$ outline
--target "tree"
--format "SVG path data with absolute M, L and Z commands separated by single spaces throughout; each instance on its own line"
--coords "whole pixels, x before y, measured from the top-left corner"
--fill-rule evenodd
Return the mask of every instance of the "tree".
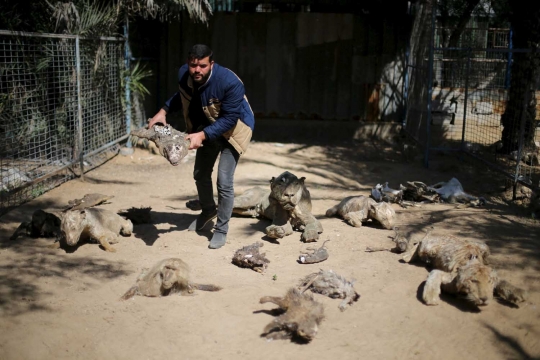
M 522 145 L 526 147 L 534 147 L 536 108 L 536 99 L 535 92 L 538 88 L 538 82 L 540 74 L 540 60 L 538 52 L 540 44 L 540 2 L 536 1 L 531 2 L 524 0 L 493 1 L 500 14 L 507 14 L 513 30 L 513 48 L 518 49 L 531 49 L 531 53 L 514 53 L 513 57 L 510 87 L 505 111 L 501 117 L 501 122 L 504 128 L 502 135 L 502 153 L 509 153 L 518 149 L 520 144 L 520 138 L 522 131 L 524 136 Z

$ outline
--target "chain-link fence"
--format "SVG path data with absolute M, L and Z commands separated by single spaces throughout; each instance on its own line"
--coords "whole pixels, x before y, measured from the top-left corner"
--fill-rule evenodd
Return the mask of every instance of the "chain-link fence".
M 124 43 L 122 38 L 87 39 L 69 35 L 0 32 L 0 214 L 47 191 L 52 188 L 102 163 L 119 151 L 118 142 L 126 138 L 126 122 L 123 109 L 124 95 L 122 76 L 124 69 Z
M 443 46 L 453 29 L 437 28 L 436 13 L 432 11 L 432 4 L 425 4 L 416 8 L 408 70 L 406 132 L 425 149 L 425 164 L 429 164 L 430 152 L 436 150 L 464 152 L 481 161 L 510 178 L 529 187 L 538 189 L 540 185 L 540 121 L 538 102 L 540 95 L 538 80 L 540 67 L 539 56 L 528 49 L 513 49 L 511 29 L 483 27 L 464 28 L 455 47 Z

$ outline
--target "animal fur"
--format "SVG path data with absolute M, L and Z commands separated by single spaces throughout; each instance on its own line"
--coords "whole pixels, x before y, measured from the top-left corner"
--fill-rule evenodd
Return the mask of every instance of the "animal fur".
M 151 297 L 158 297 L 171 295 L 177 293 L 181 295 L 191 294 L 196 289 L 206 291 L 220 291 L 221 287 L 213 285 L 208 285 L 193 283 L 190 280 L 190 271 L 189 267 L 185 262 L 178 258 L 168 258 L 159 262 L 150 269 L 147 268 L 143 270 L 137 279 L 136 284 L 127 291 L 121 298 L 121 300 L 126 300 L 131 298 L 136 295 Z
M 59 238 L 61 233 L 60 227 L 61 223 L 61 214 L 58 214 L 50 212 L 46 212 L 38 208 L 32 215 L 32 218 L 30 222 L 22 222 L 10 238 L 10 240 L 15 240 L 22 235 L 27 235 L 35 238 L 42 237 L 52 237 Z
M 327 249 L 325 246 L 326 242 L 331 240 L 326 240 L 322 245 L 322 246 L 317 249 L 309 247 L 305 249 L 310 252 L 305 252 L 300 255 L 298 261 L 303 264 L 311 264 L 321 262 L 327 260 L 329 256 Z
M 344 277 L 337 274 L 331 270 L 325 271 L 321 269 L 319 272 L 310 274 L 301 280 L 298 286 L 299 289 L 303 289 L 305 292 L 308 288 L 313 292 L 318 293 L 333 298 L 345 299 L 339 304 L 339 309 L 342 311 L 346 310 L 347 305 L 351 305 L 361 297 L 354 289 L 354 281 L 347 281 Z
M 262 242 L 259 242 L 243 247 L 237 250 L 233 256 L 232 263 L 240 267 L 249 268 L 260 273 L 264 273 L 265 272 L 270 261 L 265 257 L 265 253 L 259 253 L 259 249 L 264 246 Z
M 326 217 L 332 217 L 337 215 L 343 218 L 346 222 L 355 227 L 360 227 L 369 220 L 377 222 L 385 229 L 393 229 L 395 222 L 396 215 L 394 209 L 388 204 L 384 202 L 378 203 L 374 200 L 365 196 L 364 195 L 347 197 L 338 204 L 326 211 Z
M 151 129 L 141 128 L 131 131 L 131 135 L 141 138 L 144 138 L 154 142 L 158 148 L 161 155 L 167 159 L 172 166 L 177 166 L 180 162 L 188 153 L 190 144 L 189 140 L 185 140 L 186 133 L 176 130 L 169 124 L 163 126 L 155 124 Z
M 81 238 L 97 240 L 103 247 L 106 251 L 113 252 L 117 251 L 110 245 L 118 242 L 118 235 L 131 236 L 133 229 L 133 225 L 131 221 L 123 218 L 117 214 L 109 210 L 93 208 L 89 208 L 82 210 L 68 210 L 64 215 L 61 222 L 61 228 L 62 234 L 68 245 L 73 246 L 77 244 Z
M 233 213 L 246 216 L 259 216 L 272 220 L 272 224 L 266 228 L 266 233 L 269 238 L 279 239 L 292 234 L 294 230 L 302 231 L 301 240 L 305 242 L 310 242 L 317 241 L 323 230 L 321 223 L 311 214 L 312 206 L 310 193 L 304 183 L 305 179 L 304 177 L 299 178 L 289 172 L 286 171 L 277 177 L 273 177 L 270 181 L 270 190 L 265 190 L 259 187 L 246 190 L 242 195 L 235 197 Z
M 305 294 L 294 288 L 289 289 L 284 297 L 277 297 L 265 296 L 260 299 L 261 304 L 270 302 L 276 304 L 284 313 L 278 316 L 265 327 L 261 336 L 271 340 L 278 339 L 296 339 L 307 342 L 311 341 L 316 335 L 320 324 L 324 318 L 324 308 L 322 304 L 314 300 L 312 294 Z
M 433 269 L 428 276 L 423 290 L 422 299 L 428 305 L 438 305 L 441 290 L 446 293 L 463 295 L 468 301 L 477 306 L 484 306 L 489 304 L 495 294 L 500 298 L 517 306 L 521 302 L 525 301 L 527 297 L 527 292 L 511 285 L 506 281 L 499 279 L 495 270 L 488 266 L 488 258 L 490 254 L 488 246 L 483 241 L 461 239 L 451 236 L 432 236 L 429 231 L 425 238 L 404 254 L 403 261 L 408 262 L 419 261 L 430 264 Z

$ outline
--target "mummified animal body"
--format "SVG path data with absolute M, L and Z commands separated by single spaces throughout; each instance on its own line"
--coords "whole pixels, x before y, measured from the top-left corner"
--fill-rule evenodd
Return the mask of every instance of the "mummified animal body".
M 85 194 L 82 199 L 77 199 L 68 201 L 68 206 L 62 211 L 73 210 L 80 210 L 88 208 L 102 204 L 115 197 L 111 195 L 106 195 L 95 193 Z
M 400 185 L 403 192 L 403 199 L 408 201 L 421 202 L 425 201 L 432 202 L 438 202 L 443 201 L 449 203 L 464 203 L 474 206 L 485 205 L 485 199 L 481 197 L 476 197 L 466 193 L 458 179 L 453 178 L 446 182 L 441 182 L 430 186 L 418 181 L 413 181 L 407 182 L 405 186 Z
M 159 262 L 150 269 L 146 268 L 142 271 L 137 280 L 135 285 L 128 290 L 121 298 L 121 300 L 126 300 L 131 298 L 136 295 L 151 297 L 157 297 L 171 295 L 177 293 L 184 295 L 193 293 L 194 289 L 209 291 L 220 291 L 221 287 L 213 285 L 196 284 L 190 281 L 190 271 L 189 267 L 185 262 L 178 258 L 168 258 Z
M 183 158 L 188 154 L 190 144 L 189 140 L 184 139 L 187 134 L 174 129 L 170 124 L 164 126 L 158 125 L 153 125 L 151 129 L 141 128 L 131 131 L 131 135 L 150 140 L 154 142 L 158 148 L 161 155 L 163 156 L 174 166 L 178 165 Z
M 259 242 L 243 247 L 237 250 L 233 256 L 232 263 L 240 267 L 249 268 L 260 273 L 264 273 L 265 272 L 270 261 L 265 257 L 265 253 L 259 253 L 259 249 L 264 246 L 262 242 Z
M 338 204 L 326 211 L 326 216 L 330 217 L 338 215 L 351 225 L 356 227 L 360 227 L 370 219 L 375 221 L 381 225 L 384 229 L 393 229 L 396 215 L 394 209 L 388 204 L 384 202 L 378 203 L 374 200 L 365 196 L 361 195 L 347 197 Z
M 58 238 L 61 233 L 60 229 L 61 221 L 61 214 L 56 214 L 38 209 L 32 214 L 32 218 L 30 222 L 22 222 L 10 238 L 10 240 L 15 240 L 21 235 L 28 235 L 35 238 L 42 237 L 53 237 Z
M 325 271 L 321 269 L 319 272 L 310 274 L 301 280 L 298 287 L 304 291 L 309 289 L 313 292 L 318 293 L 333 298 L 345 299 L 339 304 L 339 309 L 342 311 L 346 310 L 347 305 L 351 305 L 361 297 L 354 289 L 354 281 L 347 281 L 344 277 L 337 274 L 331 270 Z
M 431 236 L 429 232 L 424 239 L 414 246 L 411 250 L 404 254 L 403 259 L 407 262 L 420 261 L 430 264 L 433 268 L 426 281 L 422 296 L 424 302 L 428 305 L 438 305 L 441 290 L 447 293 L 464 295 L 466 299 L 475 305 L 480 306 L 488 305 L 494 294 L 500 298 L 515 305 L 526 300 L 527 292 L 512 285 L 498 277 L 496 271 L 487 265 L 490 252 L 488 247 L 483 241 L 461 239 L 451 236 L 443 236 L 439 237 Z
M 322 245 L 322 246 L 317 249 L 310 247 L 305 249 L 310 252 L 303 252 L 299 257 L 299 263 L 306 264 L 311 264 L 321 262 L 328 259 L 329 254 L 325 246 L 326 242 L 331 240 L 326 240 Z
M 113 252 L 117 251 L 110 245 L 118 242 L 118 235 L 131 236 L 133 229 L 133 225 L 131 221 L 125 219 L 113 212 L 105 209 L 89 208 L 82 210 L 68 210 L 64 215 L 61 222 L 61 231 L 68 245 L 73 246 L 77 244 L 81 238 L 92 239 L 97 240 L 103 247 L 106 251 Z
M 278 316 L 267 325 L 264 330 L 262 335 L 271 340 L 278 339 L 294 339 L 309 342 L 317 335 L 318 327 L 324 318 L 324 308 L 322 304 L 314 300 L 312 294 L 305 294 L 294 288 L 289 289 L 284 297 L 277 297 L 265 296 L 260 299 L 261 304 L 269 302 L 276 304 L 284 313 Z
M 323 230 L 321 223 L 311 214 L 312 206 L 310 194 L 304 183 L 305 177 L 299 178 L 289 172 L 286 171 L 277 177 L 273 177 L 270 181 L 270 190 L 265 190 L 259 187 L 250 189 L 234 199 L 234 206 L 233 213 L 240 215 L 255 216 L 260 216 L 272 220 L 272 224 L 266 228 L 266 233 L 268 237 L 278 239 L 285 237 L 293 233 L 293 229 L 302 231 L 301 239 L 306 242 L 316 241 Z

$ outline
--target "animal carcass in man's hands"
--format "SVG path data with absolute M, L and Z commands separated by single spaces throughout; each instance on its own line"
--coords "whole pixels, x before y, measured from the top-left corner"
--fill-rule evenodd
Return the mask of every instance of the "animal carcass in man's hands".
M 321 270 L 317 273 L 312 273 L 301 280 L 298 287 L 305 290 L 309 289 L 313 292 L 318 293 L 333 298 L 344 299 L 339 306 L 340 310 L 343 311 L 346 309 L 347 305 L 351 305 L 360 298 L 360 294 L 357 293 L 353 286 L 355 281 L 348 281 L 343 277 L 335 273 L 331 270 L 326 271 Z
M 155 124 L 151 129 L 145 128 L 141 128 L 131 131 L 131 135 L 141 138 L 145 138 L 154 142 L 158 148 L 161 155 L 163 156 L 174 166 L 178 165 L 183 158 L 188 154 L 190 144 L 189 140 L 185 140 L 186 133 L 178 131 L 168 124 L 164 126 Z

